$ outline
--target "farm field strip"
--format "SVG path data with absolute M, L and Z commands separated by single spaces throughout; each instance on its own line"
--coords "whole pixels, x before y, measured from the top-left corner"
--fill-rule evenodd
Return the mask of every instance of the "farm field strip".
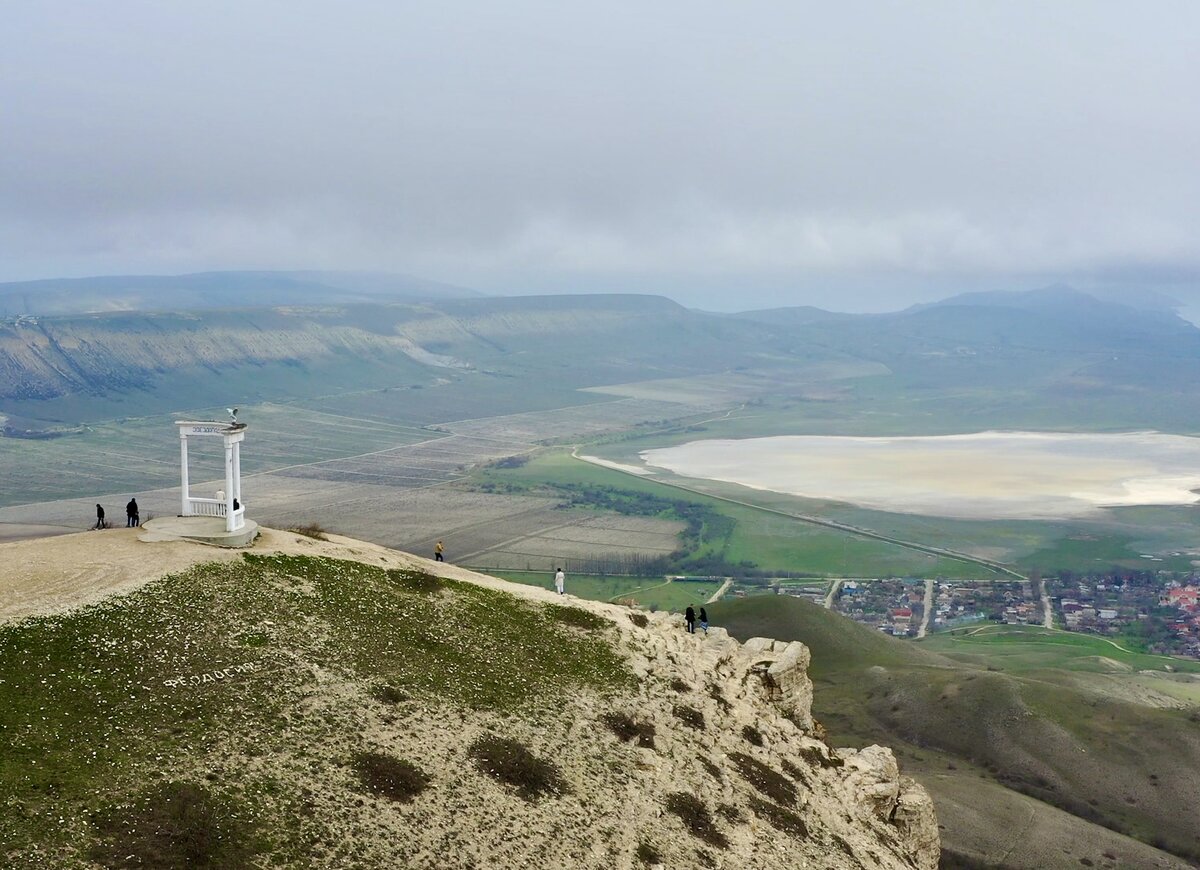
M 620 399 L 610 402 L 577 406 L 556 411 L 525 412 L 500 418 L 444 423 L 443 427 L 459 434 L 470 434 L 476 431 L 486 432 L 490 436 L 529 442 L 550 441 L 566 438 L 589 436 L 626 429 L 640 423 L 657 421 L 666 418 L 683 418 L 712 409 L 691 404 L 627 399 Z

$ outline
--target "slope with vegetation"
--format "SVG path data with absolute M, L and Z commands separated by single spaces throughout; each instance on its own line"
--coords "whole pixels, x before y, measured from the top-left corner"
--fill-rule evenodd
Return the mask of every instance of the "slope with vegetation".
M 591 603 L 566 604 L 543 592 L 427 562 L 359 542 L 268 532 L 265 544 L 242 556 L 195 547 L 194 566 L 89 606 L 0 625 L 0 860 L 6 867 L 211 867 L 292 866 L 527 867 L 746 866 L 933 867 L 938 837 L 927 795 L 899 774 L 888 750 L 832 751 L 809 731 L 807 703 L 793 691 L 787 712 L 773 705 L 759 666 L 781 657 L 768 643 L 744 649 L 722 632 L 690 636 L 670 617 Z M 107 546 L 147 568 L 159 546 L 114 533 Z M 84 545 L 84 535 L 20 544 L 22 552 Z M 787 687 L 808 685 L 802 670 L 791 669 Z

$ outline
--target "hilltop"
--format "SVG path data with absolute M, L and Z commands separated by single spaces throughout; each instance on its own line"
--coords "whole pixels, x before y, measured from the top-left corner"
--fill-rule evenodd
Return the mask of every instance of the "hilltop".
M 270 529 L 250 552 L 232 552 L 179 543 L 142 543 L 134 530 L 114 530 L 0 545 L 0 731 L 7 747 L 0 769 L 0 854 L 11 867 L 327 866 L 496 867 L 557 866 L 600 867 L 935 867 L 939 837 L 927 794 L 899 771 L 887 748 L 831 749 L 811 720 L 806 647 L 760 639 L 741 645 L 717 628 L 706 637 L 685 635 L 677 617 L 570 599 L 346 538 L 320 540 Z
M 1173 697 L 1160 659 L 1124 654 L 1099 640 L 1065 637 L 1085 646 L 1054 654 L 1054 637 L 1035 628 L 975 644 L 940 635 L 919 643 L 898 641 L 808 602 L 773 596 L 712 604 L 710 613 L 736 637 L 767 633 L 782 639 L 803 641 L 813 652 L 814 715 L 827 728 L 832 742 L 880 741 L 893 746 L 913 774 L 932 793 L 943 830 L 944 861 L 954 864 L 1032 868 L 1079 866 L 1083 858 L 1099 866 L 1184 867 L 1200 853 L 1193 817 L 1179 808 L 1197 805 L 1200 795 L 1194 772 L 1200 764 L 1199 708 Z M 1155 667 L 1160 687 L 1138 671 Z M 1094 644 L 1108 652 L 1095 656 Z

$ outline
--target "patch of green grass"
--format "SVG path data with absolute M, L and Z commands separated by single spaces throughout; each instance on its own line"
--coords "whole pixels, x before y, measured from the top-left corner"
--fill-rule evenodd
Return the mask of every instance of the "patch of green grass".
M 385 574 L 388 581 L 395 584 L 406 591 L 429 594 L 443 590 L 447 587 L 446 581 L 441 578 L 423 571 L 412 569 L 388 569 Z
M 547 610 L 553 620 L 559 623 L 591 631 L 601 630 L 612 627 L 612 621 L 582 608 L 568 605 L 550 606 Z
M 382 678 L 400 689 L 474 707 L 511 707 L 579 685 L 614 688 L 631 684 L 633 678 L 609 643 L 600 637 L 581 636 L 554 618 L 556 609 L 536 605 L 498 591 L 462 582 L 437 578 L 444 595 L 434 598 L 425 591 L 407 594 L 403 583 L 418 582 L 424 591 L 428 581 L 416 573 L 397 581 L 398 574 L 359 563 L 309 559 L 305 557 L 246 555 L 247 563 L 286 583 L 285 578 L 306 581 L 316 589 L 316 595 L 299 599 L 300 610 L 325 620 L 336 648 L 345 652 L 361 675 Z M 543 655 L 547 646 L 560 652 L 552 658 Z
M 635 602 L 640 606 L 654 610 L 681 611 L 689 604 L 697 605 L 711 597 L 721 584 L 713 582 L 667 582 L 662 578 L 642 578 L 599 575 L 567 574 L 565 587 L 568 594 L 584 599 L 609 602 Z M 545 572 L 504 570 L 494 571 L 481 568 L 482 571 L 507 580 L 550 590 L 554 588 L 553 575 Z
M 550 794 L 564 794 L 570 790 L 556 765 L 535 755 L 516 740 L 495 736 L 485 736 L 472 744 L 469 753 L 481 771 L 514 788 L 521 797 L 528 801 Z
M 1100 673 L 1113 673 L 1111 661 L 1126 666 L 1134 671 L 1150 670 L 1163 671 L 1167 665 L 1179 672 L 1200 672 L 1200 662 L 1150 655 L 1123 648 L 1121 639 L 1108 639 L 1086 634 L 1034 626 L 993 625 L 940 632 L 927 638 L 923 646 L 959 661 L 981 665 L 991 665 L 1015 672 L 1030 671 L 1046 668 L 1062 668 Z
M 454 581 L 439 582 L 437 595 L 416 575 L 401 577 L 360 563 L 308 557 L 248 555 L 240 561 L 205 564 L 149 584 L 135 592 L 59 616 L 37 618 L 0 626 L 0 807 L 0 854 L 34 856 L 58 849 L 84 849 L 77 825 L 58 823 L 59 816 L 78 819 L 89 808 L 122 801 L 166 770 L 187 770 L 202 762 L 219 766 L 227 758 L 294 752 L 296 728 L 307 728 L 305 740 L 327 740 L 331 728 L 351 727 L 336 716 L 303 709 L 315 667 L 342 673 L 387 704 L 410 697 L 427 703 L 505 710 L 541 708 L 583 688 L 613 694 L 637 683 L 606 636 L 561 624 L 544 607 L 492 590 Z M 303 854 L 300 829 L 290 813 L 274 817 L 274 855 Z M 283 813 L 277 792 L 264 795 L 263 804 Z M 253 790 L 256 774 L 249 770 L 238 778 L 245 790 Z

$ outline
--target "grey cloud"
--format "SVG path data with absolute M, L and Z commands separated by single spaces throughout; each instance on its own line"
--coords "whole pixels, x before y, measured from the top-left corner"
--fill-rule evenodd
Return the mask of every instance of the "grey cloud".
M 391 268 L 488 290 L 663 289 L 687 303 L 716 308 L 811 302 L 849 308 L 895 307 L 960 289 L 1022 287 L 1045 279 L 1153 288 L 1199 297 L 1200 114 L 1199 6 L 1165 1 L 1139 10 L 1113 2 L 967 4 L 609 3 L 590 6 L 522 0 L 504 4 L 298 3 L 39 3 L 8 8 L 0 71 L 0 257 L 10 277 L 219 268 Z

